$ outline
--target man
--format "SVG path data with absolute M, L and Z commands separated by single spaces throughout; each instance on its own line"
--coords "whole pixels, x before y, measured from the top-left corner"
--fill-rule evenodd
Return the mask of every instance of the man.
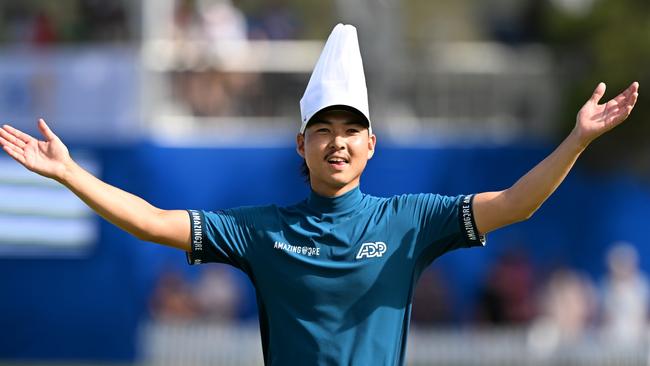
M 619 124 L 629 115 L 638 97 L 638 83 L 634 83 L 617 97 L 602 105 L 598 104 L 606 89 L 602 82 L 579 112 L 574 130 L 554 152 L 508 189 L 466 196 L 446 197 L 433 194 L 405 195 L 388 198 L 374 197 L 361 193 L 359 186 L 362 173 L 375 148 L 376 138 L 371 129 L 365 81 L 355 27 L 337 25 L 328 40 L 301 102 L 302 124 L 297 139 L 297 151 L 305 159 L 312 191 L 306 200 L 289 207 L 266 206 L 237 208 L 215 212 L 158 209 L 139 198 L 102 182 L 82 169 L 71 159 L 65 146 L 41 118 L 38 126 L 46 140 L 40 141 L 7 125 L 0 130 L 0 141 L 6 153 L 32 171 L 54 179 L 65 185 L 104 218 L 141 239 L 179 248 L 187 252 L 190 263 L 221 262 L 233 265 L 248 274 L 256 289 L 265 363 L 272 365 L 298 364 L 303 365 L 395 365 L 404 363 L 413 289 L 421 273 L 436 258 L 451 249 L 484 245 L 487 232 L 529 218 L 558 186 L 586 146 L 597 137 Z

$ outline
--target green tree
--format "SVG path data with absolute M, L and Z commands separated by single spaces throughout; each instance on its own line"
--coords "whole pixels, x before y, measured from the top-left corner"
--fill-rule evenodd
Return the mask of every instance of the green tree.
M 586 14 L 580 15 L 560 10 L 557 6 L 549 5 L 544 13 L 544 19 L 546 39 L 553 48 L 560 61 L 560 73 L 565 84 L 563 91 L 563 109 L 562 120 L 566 121 L 559 132 L 563 134 L 574 125 L 576 110 L 592 92 L 598 81 L 607 83 L 607 92 L 603 100 L 611 98 L 634 81 L 640 82 L 640 96 L 634 111 L 625 125 L 599 140 L 585 153 L 584 162 L 591 168 L 606 172 L 621 169 L 633 172 L 643 177 L 650 183 L 650 144 L 647 140 L 650 136 L 650 64 L 650 0 L 594 0 L 593 6 Z

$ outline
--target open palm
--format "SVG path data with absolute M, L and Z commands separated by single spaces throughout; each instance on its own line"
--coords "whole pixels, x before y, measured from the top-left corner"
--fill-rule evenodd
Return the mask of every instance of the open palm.
M 605 93 L 606 87 L 604 83 L 599 83 L 591 97 L 580 110 L 577 115 L 576 128 L 580 135 L 588 142 L 593 140 L 604 133 L 612 129 L 624 121 L 630 114 L 637 100 L 639 85 L 637 82 L 633 82 L 630 86 L 619 94 L 619 95 L 603 104 L 597 104 Z
M 62 142 L 49 128 L 43 119 L 40 119 L 38 125 L 39 129 L 46 140 L 38 140 L 28 134 L 23 132 L 8 125 L 4 125 L 0 130 L 0 142 L 5 152 L 28 169 L 34 172 L 47 177 L 55 179 L 59 179 L 65 170 L 65 165 L 71 160 L 67 148 Z

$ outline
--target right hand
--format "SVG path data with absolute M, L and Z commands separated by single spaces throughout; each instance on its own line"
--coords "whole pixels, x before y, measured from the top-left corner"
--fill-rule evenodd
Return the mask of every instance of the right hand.
M 43 119 L 39 119 L 38 128 L 46 140 L 38 140 L 27 134 L 8 125 L 4 125 L 0 130 L 0 143 L 7 154 L 31 171 L 56 180 L 61 180 L 65 174 L 66 169 L 72 161 L 67 148 L 63 143 L 49 128 Z

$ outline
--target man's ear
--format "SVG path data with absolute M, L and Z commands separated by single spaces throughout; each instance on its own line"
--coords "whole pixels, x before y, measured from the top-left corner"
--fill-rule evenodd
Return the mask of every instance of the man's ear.
M 305 158 L 304 147 L 304 142 L 305 144 L 304 138 L 305 140 L 304 134 L 299 133 L 296 137 L 296 150 L 299 155 L 304 159 Z
M 375 151 L 376 141 L 376 136 L 373 134 L 369 136 L 368 147 L 368 159 L 371 159 L 373 156 Z

